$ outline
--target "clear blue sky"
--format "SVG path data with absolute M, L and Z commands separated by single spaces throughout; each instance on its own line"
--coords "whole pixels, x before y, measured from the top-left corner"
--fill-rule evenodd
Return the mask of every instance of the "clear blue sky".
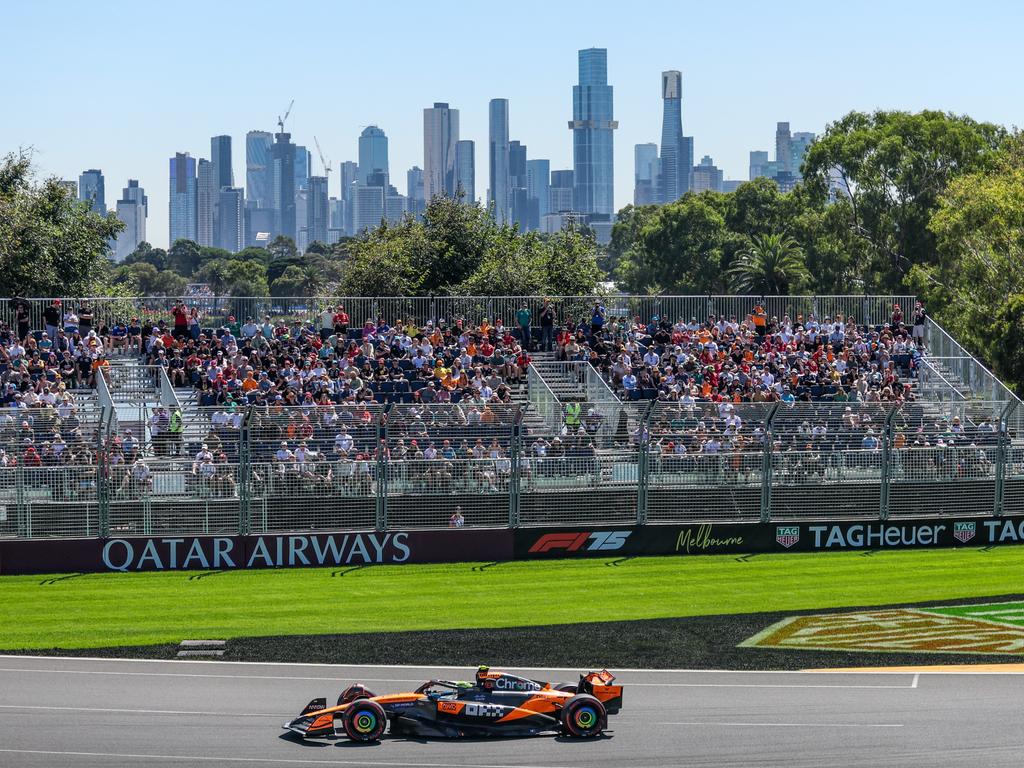
M 404 193 L 406 168 L 423 164 L 422 108 L 443 100 L 460 109 L 461 137 L 476 140 L 477 196 L 487 189 L 487 101 L 494 97 L 510 98 L 510 135 L 528 145 L 529 157 L 550 158 L 552 169 L 571 168 L 571 95 L 578 48 L 607 47 L 619 129 L 616 135 L 616 206 L 632 201 L 633 144 L 660 140 L 660 71 L 682 70 L 684 132 L 695 137 L 695 158 L 710 154 L 728 178 L 746 178 L 750 149 L 773 150 L 775 122 L 788 119 L 793 130 L 819 131 L 848 110 L 940 108 L 1007 125 L 1024 124 L 1021 42 L 1024 6 L 1010 1 L 866 0 L 850 3 L 790 2 L 551 2 L 485 3 L 396 0 L 387 4 L 336 0 L 121 2 L 9 2 L 3 13 L 1 152 L 32 146 L 40 173 L 75 179 L 82 170 L 95 167 L 105 173 L 107 204 L 112 208 L 128 178 L 138 178 L 149 196 L 148 239 L 155 245 L 167 245 L 167 159 L 177 150 L 208 158 L 210 136 L 227 132 L 233 137 L 235 184 L 244 185 L 244 134 L 249 129 L 273 130 L 276 117 L 295 98 L 288 130 L 314 153 L 314 133 L 333 163 L 355 158 L 360 127 L 374 122 L 388 133 L 393 183 Z M 337 195 L 337 174 L 331 175 L 331 195 Z

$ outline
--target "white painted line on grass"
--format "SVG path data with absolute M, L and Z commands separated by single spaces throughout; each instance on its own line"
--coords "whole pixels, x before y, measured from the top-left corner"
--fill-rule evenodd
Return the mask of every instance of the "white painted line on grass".
M 169 761 L 206 762 L 222 762 L 253 764 L 300 764 L 305 765 L 384 766 L 389 768 L 557 768 L 554 766 L 467 763 L 451 763 L 401 762 L 369 760 L 344 760 L 330 759 L 326 760 L 287 758 L 249 757 L 225 757 L 186 755 L 107 753 L 97 752 L 45 750 L 13 749 L 0 748 L 0 754 L 39 755 L 77 757 L 115 758 L 148 761 L 160 760 Z

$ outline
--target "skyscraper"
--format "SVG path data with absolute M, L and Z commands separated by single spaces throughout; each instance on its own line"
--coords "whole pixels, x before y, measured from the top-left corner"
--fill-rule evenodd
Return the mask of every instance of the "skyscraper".
M 290 142 L 290 133 L 275 133 L 275 142 L 271 148 L 271 207 L 274 211 L 274 227 L 271 234 L 271 238 L 281 235 L 295 240 L 297 236 L 295 194 L 295 162 L 296 156 L 295 145 Z
M 384 131 L 375 125 L 369 125 L 362 131 L 358 140 L 358 157 L 359 179 L 362 184 L 366 184 L 371 173 L 382 172 L 387 180 L 389 176 L 388 140 Z
M 204 159 L 198 160 L 197 207 L 197 241 L 200 246 L 215 246 L 216 207 L 219 200 L 219 190 L 217 169 L 211 161 Z
M 660 197 L 659 182 L 659 175 L 663 177 L 665 173 L 659 174 L 659 168 L 665 169 L 658 159 L 658 147 L 654 142 L 634 145 L 634 206 L 648 205 L 659 202 Z M 677 173 L 673 171 L 673 177 L 677 177 Z M 672 160 L 677 159 L 677 154 Z M 677 150 L 680 145 L 676 145 Z
M 404 217 L 407 211 L 407 198 L 399 194 L 386 194 L 384 201 L 384 217 L 389 224 L 399 224 Z
M 343 211 L 343 220 L 340 228 L 345 235 L 349 236 L 355 233 L 353 219 L 354 204 L 353 195 L 353 185 L 358 179 L 359 166 L 355 161 L 344 161 L 339 166 L 338 170 Z
M 216 170 L 217 186 L 218 191 L 224 187 L 234 187 L 232 160 L 231 138 L 228 134 L 211 137 L 211 153 L 210 158 Z
M 660 181 L 656 178 L 654 183 L 658 186 L 657 201 L 664 203 L 673 202 L 691 189 L 691 169 L 693 164 L 692 149 L 692 138 L 687 142 L 683 135 L 681 117 L 681 72 L 674 70 L 662 72 L 663 121 L 661 138 Z
M 509 187 L 510 221 L 519 224 L 521 229 L 529 229 L 529 215 L 526 174 L 527 170 L 527 146 L 518 141 L 509 141 Z
M 421 214 L 425 210 L 424 189 L 424 177 L 422 169 L 417 166 L 414 166 L 407 171 L 407 211 L 414 216 Z M 457 156 L 457 166 L 458 168 L 459 150 L 458 143 L 456 148 Z
M 527 160 L 526 182 L 527 196 L 530 209 L 531 229 L 539 229 L 542 218 L 549 213 L 550 192 L 550 161 L 546 159 Z
M 226 186 L 218 190 L 218 198 L 215 243 L 217 247 L 233 252 L 239 252 L 244 246 L 245 221 L 244 219 L 245 207 L 244 189 Z
M 358 234 L 366 230 L 372 230 L 378 228 L 385 213 L 384 201 L 385 189 L 379 186 L 364 186 L 357 183 L 354 187 L 354 234 Z
M 449 108 L 448 103 L 436 102 L 432 108 L 424 108 L 424 197 L 427 202 L 436 195 L 455 196 L 455 150 L 459 137 L 459 110 Z
M 475 142 L 471 140 L 459 140 L 456 144 L 455 167 L 455 188 L 456 194 L 462 193 L 462 202 L 469 205 L 475 203 Z M 410 211 L 412 211 L 412 200 L 410 199 Z
M 148 213 L 148 199 L 137 180 L 129 179 L 127 187 L 123 188 L 122 198 L 116 202 L 116 214 L 119 220 L 125 224 L 125 228 L 117 235 L 114 248 L 114 259 L 121 262 L 136 249 L 139 244 L 146 239 L 146 220 Z
M 791 166 L 790 170 L 794 177 L 798 180 L 802 178 L 802 173 L 801 169 L 806 152 L 816 138 L 816 134 L 812 132 L 794 132 L 791 137 L 790 144 L 790 160 Z
M 574 172 L 570 170 L 556 170 L 551 172 L 551 179 L 549 193 L 549 214 L 573 211 L 574 181 Z
M 102 171 L 97 169 L 85 170 L 80 176 L 78 190 L 79 200 L 90 204 L 91 211 L 102 216 L 107 216 L 107 211 L 105 201 L 105 184 Z
M 504 224 L 509 220 L 511 213 L 509 169 L 509 116 L 507 99 L 496 98 L 489 101 L 489 125 L 488 158 L 489 169 L 487 205 L 498 224 Z
M 295 145 L 295 163 L 294 168 L 295 178 L 294 185 L 296 190 L 304 190 L 308 188 L 308 180 L 310 176 L 312 167 L 311 154 L 304 145 Z
M 272 199 L 271 186 L 270 155 L 272 143 L 272 135 L 265 131 L 249 131 L 246 136 L 246 196 L 250 205 L 260 208 L 270 208 Z
M 307 236 L 310 243 L 315 242 L 326 244 L 328 240 L 329 212 L 328 193 L 328 179 L 324 176 L 310 176 L 309 181 L 306 217 Z
M 573 119 L 567 124 L 573 132 L 574 181 L 574 204 L 577 211 L 587 214 L 614 215 L 613 131 L 619 126 L 613 118 L 613 88 L 607 82 L 607 49 L 592 48 L 578 51 L 579 84 L 573 87 Z
M 776 159 L 779 173 L 792 174 L 793 170 L 792 165 L 792 155 L 790 125 L 788 122 L 778 122 L 776 133 Z
M 187 153 L 177 153 L 169 161 L 169 246 L 179 239 L 197 240 L 197 190 L 196 161 Z
M 766 170 L 769 160 L 769 153 L 766 151 L 749 151 L 749 180 L 753 180 L 759 177 L 767 175 Z
M 711 157 L 706 155 L 702 159 L 699 165 L 694 167 L 692 175 L 693 183 L 691 191 L 698 193 L 706 191 L 723 192 L 723 171 L 719 169 L 715 166 Z

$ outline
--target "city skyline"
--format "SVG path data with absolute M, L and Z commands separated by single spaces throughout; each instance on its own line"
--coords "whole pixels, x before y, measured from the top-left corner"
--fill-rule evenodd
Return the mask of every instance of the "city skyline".
M 694 162 L 709 154 L 728 179 L 747 179 L 750 150 L 773 150 L 771 138 L 779 121 L 816 134 L 851 109 L 943 109 L 1010 126 L 1024 122 L 1024 106 L 1004 94 L 1020 91 L 1006 68 L 994 66 L 1015 43 L 1009 35 L 1023 11 L 1010 3 L 983 2 L 969 12 L 951 4 L 945 13 L 934 13 L 934 3 L 906 3 L 897 8 L 870 2 L 854 8 L 805 13 L 800 3 L 779 18 L 750 3 L 726 10 L 655 3 L 629 15 L 611 3 L 594 2 L 583 15 L 529 1 L 507 21 L 506 35 L 496 41 L 480 31 L 493 12 L 455 13 L 456 4 L 410 8 L 383 23 L 394 50 L 379 57 L 376 41 L 347 41 L 346 57 L 373 56 L 376 65 L 348 78 L 332 47 L 285 41 L 281 65 L 263 67 L 259 76 L 240 77 L 230 90 L 206 79 L 201 57 L 180 58 L 174 41 L 149 33 L 182 18 L 204 18 L 186 45 L 189 52 L 213 45 L 216 30 L 231 29 L 230 47 L 266 34 L 270 3 L 201 5 L 185 0 L 173 9 L 139 8 L 129 14 L 100 12 L 107 2 L 67 7 L 56 27 L 42 8 L 23 3 L 8 12 L 13 34 L 0 59 L 12 72 L 19 61 L 35 61 L 32 78 L 11 79 L 8 100 L 18 104 L 17 119 L 0 124 L 0 144 L 6 152 L 32 147 L 39 175 L 75 180 L 86 168 L 104 171 L 107 209 L 128 179 L 137 179 L 150 197 L 147 231 L 153 245 L 167 246 L 167 158 L 178 152 L 207 158 L 212 136 L 231 135 L 234 185 L 245 186 L 245 135 L 252 130 L 276 132 L 276 120 L 293 97 L 296 105 L 286 127 L 295 144 L 312 147 L 315 134 L 335 167 L 357 157 L 357 140 L 363 126 L 377 124 L 389 137 L 392 182 L 403 191 L 406 170 L 423 166 L 422 108 L 444 101 L 461 112 L 460 139 L 476 141 L 476 198 L 484 199 L 487 188 L 487 105 L 491 98 L 509 98 L 512 137 L 529 146 L 531 158 L 549 159 L 551 170 L 572 168 L 571 101 L 579 50 L 599 46 L 608 49 L 608 82 L 615 88 L 615 210 L 633 201 L 633 145 L 661 141 L 662 107 L 658 76 L 669 69 L 683 72 L 683 133 L 695 137 Z M 383 22 L 382 17 L 363 7 L 337 9 L 320 2 L 298 2 L 290 13 L 324 28 Z M 502 67 L 454 67 L 446 57 L 425 55 L 427 38 L 439 35 L 460 41 L 460 60 L 507 61 Z M 93 34 L 92 67 L 68 71 L 59 54 Z M 127 97 L 112 103 L 96 96 L 96 73 L 115 69 Z M 886 56 L 857 58 L 856 66 L 842 65 L 841 39 L 869 41 Z M 685 15 L 687 26 L 716 33 L 690 36 L 682 46 L 676 27 L 649 23 L 665 14 Z M 510 40 L 530 29 L 530 47 L 546 55 L 509 57 Z M 119 62 L 143 52 L 145 65 L 126 72 Z M 330 196 L 338 197 L 340 172 L 331 175 Z M 188 99 L 188 110 L 165 94 L 179 92 Z M 793 42 L 791 46 L 765 44 L 780 36 Z M 994 14 L 1006 21 L 999 25 L 985 24 Z M 319 158 L 313 157 L 313 174 L 322 174 Z M 800 40 L 822 40 L 822 45 L 801 45 Z

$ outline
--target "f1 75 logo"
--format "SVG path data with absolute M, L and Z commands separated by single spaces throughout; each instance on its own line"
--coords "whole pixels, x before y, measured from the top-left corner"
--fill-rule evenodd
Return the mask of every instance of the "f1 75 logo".
M 800 530 L 799 526 L 777 526 L 776 533 L 776 542 L 786 548 L 790 548 L 798 542 L 800 537 Z
M 529 549 L 529 553 L 543 553 L 555 550 L 563 550 L 569 552 L 582 551 L 614 551 L 622 548 L 632 531 L 572 532 L 543 534 Z
M 954 537 L 962 543 L 966 543 L 975 537 L 976 531 L 976 522 L 954 522 L 954 528 L 953 533 Z

